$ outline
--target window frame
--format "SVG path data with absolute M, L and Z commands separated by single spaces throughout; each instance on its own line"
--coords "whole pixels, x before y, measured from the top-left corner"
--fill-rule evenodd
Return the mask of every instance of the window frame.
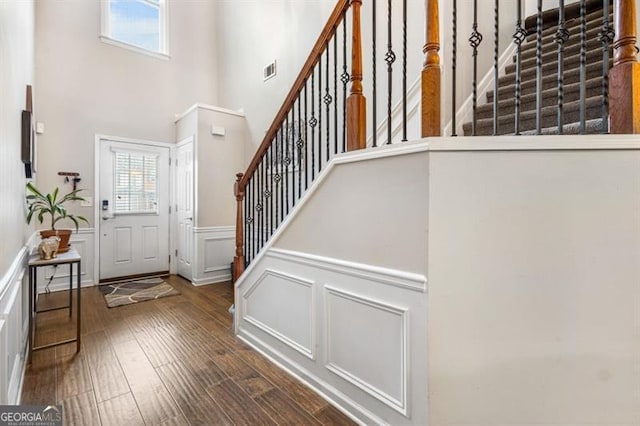
M 167 0 L 158 0 L 159 20 L 160 32 L 159 36 L 160 50 L 156 51 L 151 50 L 116 39 L 111 36 L 111 23 L 110 8 L 111 0 L 101 0 L 101 27 L 100 40 L 108 44 L 124 48 L 135 52 L 144 54 L 161 59 L 170 60 L 169 45 L 169 9 Z M 154 2 L 143 0 L 136 0 L 138 1 L 156 6 Z

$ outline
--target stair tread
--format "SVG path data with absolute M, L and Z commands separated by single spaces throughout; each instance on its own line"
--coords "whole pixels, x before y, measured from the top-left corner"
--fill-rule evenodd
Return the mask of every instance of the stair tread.
M 586 99 L 585 103 L 587 115 L 587 119 L 597 119 L 602 110 L 602 96 L 596 96 Z M 499 128 L 499 134 L 513 133 L 515 117 L 514 113 L 500 115 L 498 120 Z M 521 132 L 535 128 L 535 125 L 530 125 L 535 122 L 537 110 L 523 112 L 520 116 Z M 571 120 L 567 117 L 579 113 L 580 107 L 580 100 L 569 102 L 564 105 L 564 110 L 565 118 L 570 120 L 564 124 L 570 124 L 578 120 Z M 487 134 L 487 131 L 493 129 L 493 117 L 476 120 L 476 134 Z M 542 122 L 553 122 L 557 116 L 557 106 L 547 106 L 542 109 Z M 471 126 L 471 122 L 463 124 L 464 134 L 470 134 Z M 509 129 L 505 132 L 501 131 L 503 127 Z

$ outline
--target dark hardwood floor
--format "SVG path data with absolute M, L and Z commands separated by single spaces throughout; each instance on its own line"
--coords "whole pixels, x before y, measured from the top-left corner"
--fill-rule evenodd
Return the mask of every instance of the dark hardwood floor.
M 354 424 L 351 420 L 312 391 L 236 338 L 231 331 L 232 317 L 227 311 L 233 298 L 233 289 L 230 283 L 196 287 L 179 277 L 172 276 L 167 280 L 182 294 L 157 300 L 108 309 L 97 287 L 82 289 L 82 346 L 80 354 L 75 355 L 75 343 L 35 352 L 26 372 L 21 404 L 63 404 L 65 425 L 215 425 L 219 424 L 256 425 L 309 425 Z M 38 314 L 37 345 L 73 336 L 75 322 L 69 318 L 67 309 Z M 64 304 L 69 293 L 59 292 L 40 296 L 39 308 Z

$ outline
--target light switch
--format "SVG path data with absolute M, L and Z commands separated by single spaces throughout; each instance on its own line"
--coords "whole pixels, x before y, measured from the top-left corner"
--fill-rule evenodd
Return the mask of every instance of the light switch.
M 225 135 L 225 128 L 221 126 L 217 126 L 213 125 L 211 127 L 211 133 L 212 135 L 223 136 Z
M 36 133 L 39 134 L 43 134 L 45 130 L 45 127 L 43 122 L 36 122 Z

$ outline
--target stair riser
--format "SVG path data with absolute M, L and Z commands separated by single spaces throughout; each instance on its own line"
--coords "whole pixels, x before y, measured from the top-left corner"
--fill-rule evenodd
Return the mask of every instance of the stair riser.
M 557 56 L 557 51 L 558 45 L 555 43 L 543 46 L 543 61 L 554 60 Z M 580 42 L 570 43 L 568 42 L 564 48 L 564 52 L 565 56 L 571 56 L 579 53 L 581 48 Z M 521 60 L 523 64 L 526 61 L 535 61 L 536 53 L 536 49 L 529 49 L 526 51 L 521 50 Z M 602 49 L 602 43 L 596 38 L 587 38 L 587 51 Z M 513 55 L 512 60 L 515 65 L 516 60 L 516 55 Z
M 603 14 L 602 11 L 598 11 L 586 15 L 586 22 L 588 30 L 593 28 L 602 26 L 602 18 Z M 580 18 L 575 18 L 565 22 L 565 28 L 571 33 L 575 31 L 579 33 L 580 29 Z M 543 39 L 546 38 L 553 37 L 557 31 L 558 27 L 557 22 L 551 27 L 544 29 L 542 33 Z M 528 35 L 526 39 L 528 42 L 536 39 L 535 28 L 533 34 Z M 613 23 L 613 18 L 612 7 L 610 10 L 609 20 L 611 26 Z
M 499 78 L 499 96 L 515 93 L 515 73 Z M 522 95 L 535 92 L 536 88 L 536 81 L 535 74 L 529 75 L 527 79 L 522 79 L 521 90 L 522 88 Z M 586 66 L 586 76 L 587 80 L 602 76 L 602 63 L 592 63 Z M 564 79 L 564 84 L 567 85 L 580 82 L 579 68 L 569 70 L 565 70 Z M 557 86 L 557 75 L 555 73 L 543 76 L 543 90 Z M 492 100 L 493 94 L 493 90 L 487 93 L 488 100 Z M 610 60 L 610 65 L 613 63 Z
M 477 109 L 477 119 L 489 119 L 493 118 L 493 104 L 487 104 Z M 537 107 L 537 105 L 535 97 L 528 97 L 521 101 L 521 114 L 530 111 L 534 111 Z M 515 113 L 515 97 L 509 103 L 501 103 L 499 107 L 499 114 L 502 115 Z M 551 94 L 545 94 L 542 99 L 543 107 L 552 106 L 557 106 L 557 93 L 553 93 Z M 577 90 L 564 93 L 564 104 L 580 100 L 580 90 Z M 589 98 L 602 95 L 602 91 L 601 87 L 594 87 L 586 91 L 586 98 Z
M 580 67 L 580 55 L 575 55 L 573 56 L 564 58 L 564 65 L 565 73 Z M 543 62 L 542 69 L 543 74 L 555 73 L 557 72 L 558 64 L 557 60 L 550 62 Z M 527 80 L 531 78 L 535 78 L 537 70 L 535 66 L 531 66 L 527 67 L 523 67 L 523 71 L 521 73 L 522 80 Z M 599 50 L 589 52 L 586 56 L 586 62 L 587 64 L 603 60 L 602 59 L 602 52 Z M 515 75 L 515 65 L 511 66 L 508 66 L 507 69 L 512 69 L 507 74 Z
M 532 41 L 528 41 L 522 45 L 522 56 L 526 58 L 535 56 L 537 47 L 535 37 Z M 542 48 L 543 54 L 554 50 L 558 47 L 553 37 L 548 37 L 542 39 Z M 579 29 L 571 33 L 565 45 L 567 47 L 580 44 L 580 34 Z M 588 29 L 586 35 L 587 42 L 595 40 L 597 41 L 601 28 L 595 26 L 594 28 Z
M 596 40 L 595 42 L 587 45 L 587 55 L 598 55 L 602 56 L 602 44 Z M 579 57 L 581 50 L 580 46 L 579 45 L 566 48 L 563 53 L 565 61 L 575 56 Z M 557 49 L 552 52 L 547 53 L 542 56 L 542 63 L 544 64 L 552 62 L 557 62 L 558 54 Z M 536 66 L 536 58 L 535 56 L 525 59 L 521 58 L 521 69 L 531 68 Z M 514 63 L 509 65 L 505 69 L 506 73 L 510 73 L 515 72 L 516 66 L 515 55 L 514 58 Z M 608 54 L 612 57 L 613 52 L 611 47 Z

